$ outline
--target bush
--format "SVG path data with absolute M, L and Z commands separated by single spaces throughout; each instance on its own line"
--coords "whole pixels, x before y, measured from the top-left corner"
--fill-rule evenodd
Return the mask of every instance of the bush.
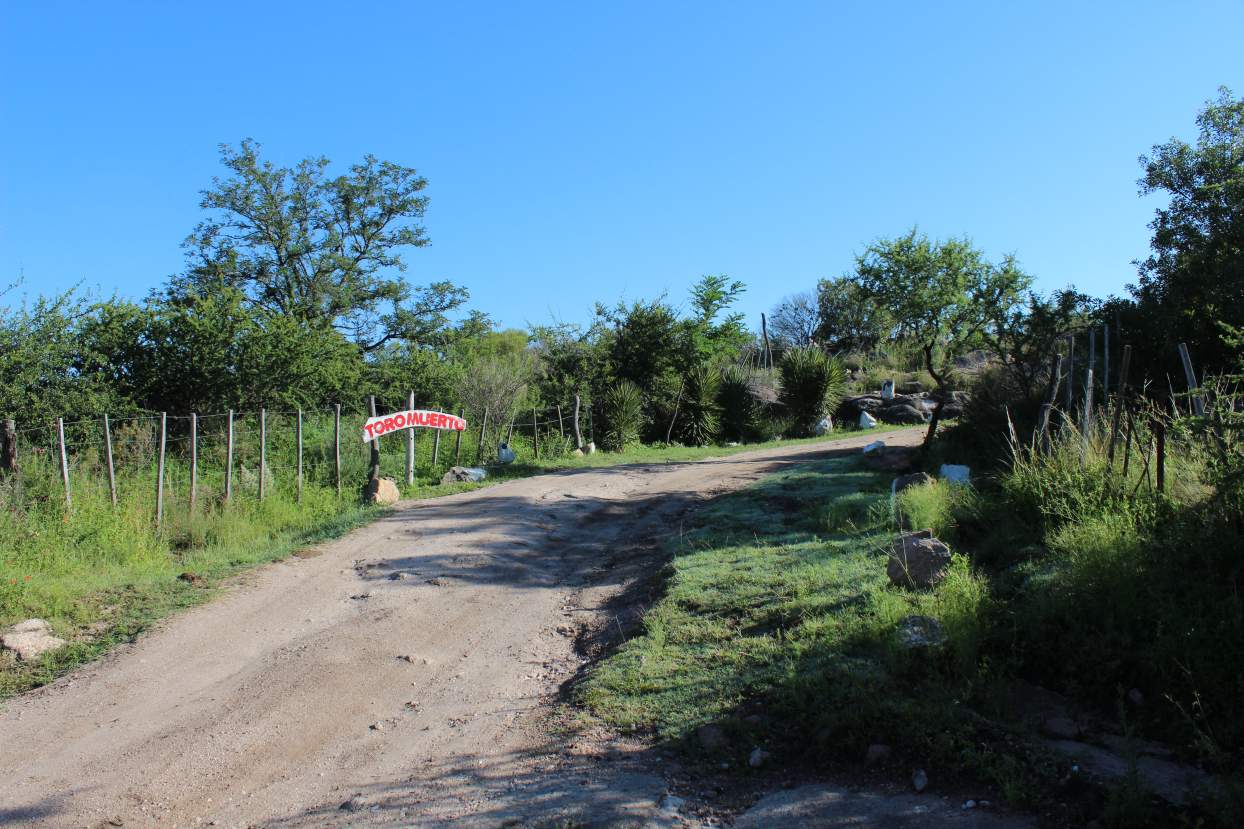
M 601 447 L 607 451 L 620 452 L 639 441 L 640 432 L 643 425 L 643 400 L 640 388 L 630 381 L 622 380 L 606 390 L 602 400 L 602 413 L 605 421 L 601 433 Z
M 846 371 L 838 360 L 813 347 L 789 349 L 784 355 L 779 365 L 781 384 L 779 399 L 793 423 L 793 432 L 800 437 L 812 434 L 817 422 L 840 403 L 846 389 Z
M 689 371 L 686 376 L 684 389 L 676 423 L 676 433 L 683 444 L 691 446 L 703 446 L 714 442 L 719 435 L 721 409 L 718 399 L 720 380 L 716 370 L 706 366 L 700 366 Z
M 757 440 L 762 430 L 762 414 L 761 405 L 753 393 L 752 384 L 754 380 L 753 372 L 740 365 L 727 365 L 721 370 L 717 398 L 721 416 L 721 436 L 727 440 L 746 442 Z

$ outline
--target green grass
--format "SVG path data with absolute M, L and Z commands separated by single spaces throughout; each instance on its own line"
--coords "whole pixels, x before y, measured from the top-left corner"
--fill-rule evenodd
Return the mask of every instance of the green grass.
M 1000 783 L 1013 769 L 974 742 L 973 725 L 961 716 L 960 702 L 972 692 L 990 600 L 985 582 L 959 556 L 937 590 L 921 594 L 891 587 L 885 575 L 885 548 L 890 540 L 889 476 L 868 471 L 848 456 L 772 475 L 745 490 L 724 496 L 697 514 L 697 525 L 675 542 L 664 596 L 645 614 L 641 632 L 592 670 L 575 693 L 587 714 L 623 731 L 649 734 L 659 742 L 696 750 L 695 733 L 702 725 L 717 724 L 730 738 L 726 756 L 740 767 L 752 747 L 764 745 L 788 761 L 859 760 L 871 742 L 887 742 L 903 753 L 946 760 L 993 774 Z M 948 637 L 945 648 L 910 650 L 898 645 L 899 622 L 912 614 L 938 618 Z
M 239 426 L 235 460 L 235 497 L 223 502 L 224 452 L 209 432 L 201 441 L 197 505 L 189 506 L 189 470 L 183 454 L 170 454 L 165 476 L 165 521 L 157 531 L 154 513 L 154 442 L 150 420 L 114 431 L 118 476 L 119 505 L 111 506 L 101 460 L 90 434 L 82 434 L 71 464 L 72 508 L 67 509 L 53 455 L 24 446 L 21 481 L 0 481 L 0 628 L 29 617 L 45 618 L 71 645 L 30 665 L 0 655 L 0 699 L 43 683 L 133 636 L 164 615 L 208 598 L 215 586 L 244 569 L 287 556 L 299 548 L 341 534 L 374 518 L 381 510 L 360 505 L 358 491 L 366 473 L 367 452 L 361 441 L 343 440 L 343 494 L 338 498 L 332 481 L 330 419 L 308 420 L 304 425 L 304 484 L 301 503 L 296 500 L 294 473 L 296 460 L 288 421 L 271 414 L 268 423 L 268 490 L 262 502 L 257 497 L 258 450 L 255 430 Z M 623 453 L 575 457 L 550 435 L 542 437 L 542 458 L 535 460 L 531 445 L 516 439 L 519 461 L 510 467 L 492 467 L 486 483 L 438 485 L 439 476 L 453 460 L 453 435 L 443 436 L 438 466 L 432 467 L 432 437 L 425 432 L 417 437 L 417 482 L 403 488 L 405 497 L 435 497 L 558 469 L 646 462 L 686 461 L 784 444 L 780 442 L 733 447 L 636 447 Z M 385 440 L 382 450 L 382 473 L 404 480 L 404 436 Z M 476 458 L 476 435 L 465 435 L 461 462 L 470 465 Z M 185 572 L 199 577 L 195 585 L 178 578 Z M 342 436 L 354 434 L 348 422 Z

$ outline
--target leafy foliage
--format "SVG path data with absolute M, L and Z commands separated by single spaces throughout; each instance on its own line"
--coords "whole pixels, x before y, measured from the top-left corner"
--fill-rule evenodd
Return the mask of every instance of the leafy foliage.
M 816 341 L 833 351 L 852 350 L 870 350 L 890 334 L 895 324 L 887 309 L 874 302 L 853 279 L 843 278 L 819 281 L 817 289 L 817 305 L 818 325 L 815 335 Z
M 841 362 L 815 347 L 788 349 L 779 364 L 781 383 L 779 399 L 793 421 L 792 427 L 796 435 L 811 435 L 816 423 L 840 404 L 846 388 L 846 372 Z
M 623 380 L 608 388 L 603 395 L 602 406 L 604 417 L 603 427 L 601 431 L 601 445 L 606 451 L 619 452 L 638 442 L 644 421 L 643 410 L 643 398 L 638 386 L 629 381 Z
M 720 404 L 718 399 L 720 376 L 715 368 L 702 365 L 692 368 L 687 372 L 676 425 L 676 431 L 680 442 L 689 446 L 702 446 L 715 442 L 720 432 Z

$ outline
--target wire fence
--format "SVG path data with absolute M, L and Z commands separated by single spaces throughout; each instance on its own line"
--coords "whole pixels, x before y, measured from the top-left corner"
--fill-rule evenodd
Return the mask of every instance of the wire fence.
M 573 452 L 578 446 L 571 407 L 553 406 L 497 413 L 481 412 L 468 420 L 464 431 L 412 427 L 368 441 L 363 432 L 371 407 L 334 405 L 310 409 L 239 411 L 188 414 L 139 411 L 122 415 L 32 424 L 4 420 L 0 480 L 10 509 L 60 499 L 71 510 L 78 495 L 107 500 L 112 508 L 145 508 L 159 526 L 169 510 L 193 510 L 240 500 L 280 497 L 300 504 L 308 488 L 326 489 L 341 497 L 352 497 L 375 475 L 411 484 L 435 483 L 450 466 L 487 464 L 498 460 L 504 448 L 514 453 L 513 463 L 556 457 Z M 584 408 L 579 430 L 584 444 L 592 440 L 591 408 Z M 383 413 L 406 411 L 413 397 L 394 406 L 375 400 L 376 411 Z M 379 450 L 379 464 L 374 469 L 373 442 Z M 451 413 L 446 406 L 419 407 Z

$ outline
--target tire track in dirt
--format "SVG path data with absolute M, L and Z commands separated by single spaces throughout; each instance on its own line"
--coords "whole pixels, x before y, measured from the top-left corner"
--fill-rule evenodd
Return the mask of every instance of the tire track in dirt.
M 651 819 L 664 788 L 658 766 L 639 748 L 619 743 L 588 756 L 549 728 L 548 704 L 587 661 L 574 645 L 596 652 L 608 642 L 612 598 L 651 575 L 661 564 L 661 544 L 697 505 L 779 468 L 858 448 L 876 437 L 863 435 L 842 440 L 764 450 L 696 462 L 585 469 L 513 481 L 473 492 L 402 504 L 391 514 L 304 557 L 293 557 L 248 575 L 216 601 L 174 617 L 130 645 L 45 688 L 8 702 L 0 716 L 0 824 L 42 826 L 233 826 L 418 825 L 493 826 L 561 814 L 585 814 L 604 819 Z M 921 429 L 884 434 L 888 444 L 916 444 Z

